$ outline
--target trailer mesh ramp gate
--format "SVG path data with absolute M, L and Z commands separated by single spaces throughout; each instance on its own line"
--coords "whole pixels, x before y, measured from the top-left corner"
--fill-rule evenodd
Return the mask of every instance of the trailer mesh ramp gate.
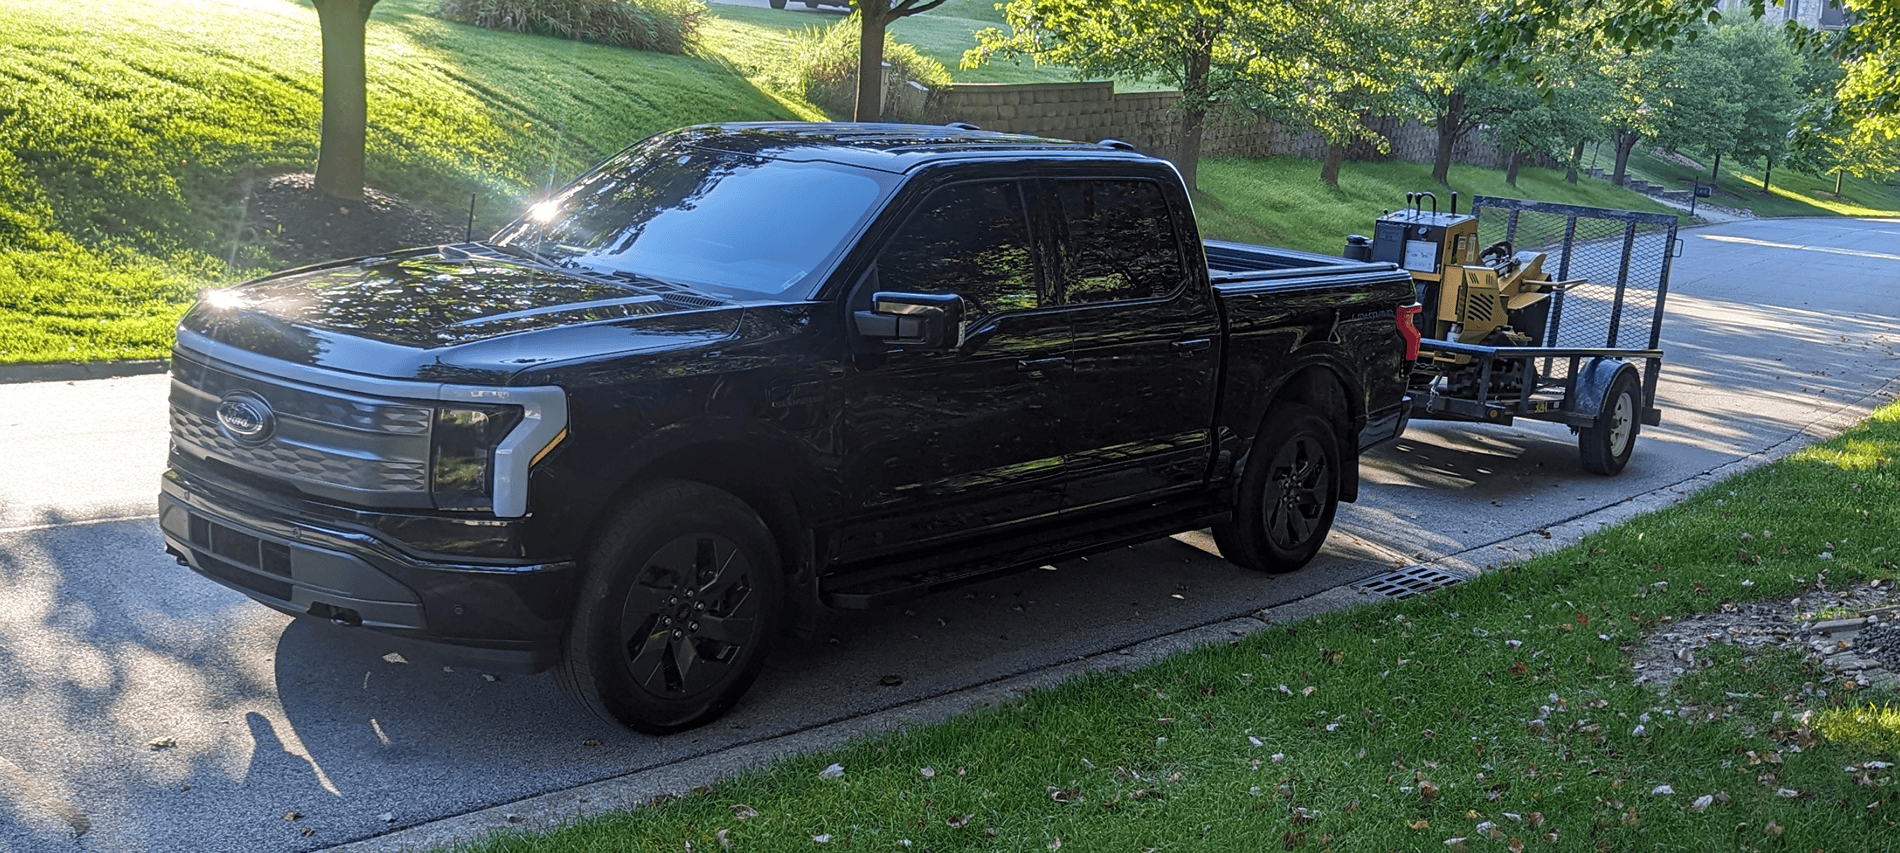
M 1477 196 L 1471 208 L 1478 218 L 1480 246 L 1508 240 L 1515 250 L 1546 252 L 1545 268 L 1557 281 L 1586 280 L 1552 296 L 1551 312 L 1543 346 L 1558 348 L 1660 348 L 1660 333 L 1671 262 L 1676 248 L 1678 221 L 1675 215 L 1602 209 L 1561 204 Z M 1537 364 L 1540 375 L 1549 381 L 1568 378 L 1569 360 L 1548 358 Z M 1650 359 L 1644 370 L 1645 397 L 1653 400 L 1661 363 Z

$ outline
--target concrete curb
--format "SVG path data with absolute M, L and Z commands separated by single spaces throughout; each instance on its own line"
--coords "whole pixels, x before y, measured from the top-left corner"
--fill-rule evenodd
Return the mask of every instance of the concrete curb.
M 36 364 L 0 364 L 0 384 L 10 384 L 34 382 L 62 382 L 165 373 L 169 370 L 169 359 L 153 360 L 84 362 L 63 362 Z

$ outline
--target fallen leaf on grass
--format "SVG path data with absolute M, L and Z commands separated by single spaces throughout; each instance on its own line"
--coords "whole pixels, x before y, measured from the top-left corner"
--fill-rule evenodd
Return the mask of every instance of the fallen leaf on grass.
M 1714 796 L 1705 794 L 1696 798 L 1688 808 L 1693 812 L 1700 813 L 1705 811 L 1714 803 Z
M 926 766 L 920 769 L 920 774 L 923 778 L 928 779 L 934 778 L 936 772 L 933 767 Z
M 820 777 L 830 779 L 841 778 L 844 774 L 844 769 L 841 764 L 834 763 L 823 769 L 819 774 Z
M 1780 836 L 1784 830 L 1779 824 L 1771 820 L 1764 828 L 1764 835 L 1771 837 Z
M 829 833 L 812 836 L 812 840 L 816 843 L 821 844 L 825 844 L 830 842 L 832 837 Z
M 1408 824 L 1408 828 L 1414 831 L 1428 829 L 1430 825 L 1428 820 L 1424 819 L 1419 819 L 1413 821 Z
M 731 807 L 732 814 L 739 820 L 744 820 L 756 817 L 760 814 L 756 809 L 746 804 L 736 804 Z
M 954 828 L 961 828 L 967 825 L 973 818 L 974 814 L 966 814 L 960 816 L 950 817 L 946 822 L 949 827 Z

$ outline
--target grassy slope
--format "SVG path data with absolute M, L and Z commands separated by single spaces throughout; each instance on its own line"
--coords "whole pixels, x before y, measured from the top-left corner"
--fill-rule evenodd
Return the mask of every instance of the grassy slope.
M 1635 681 L 1630 662 L 1650 631 L 1729 602 L 1781 600 L 1876 579 L 1892 584 L 1900 565 L 1891 534 L 1900 520 L 1900 411 L 1896 403 L 1841 437 L 1711 487 L 1679 505 L 1591 535 L 1580 544 L 1421 598 L 1372 605 L 1279 626 L 1131 671 L 1095 673 L 1001 706 L 783 762 L 699 793 L 539 835 L 506 834 L 469 849 L 488 853 L 731 850 L 1267 851 L 1900 850 L 1899 787 L 1900 714 L 1858 715 L 1870 703 L 1893 708 L 1892 688 L 1849 689 L 1805 660 L 1802 647 L 1710 647 L 1666 693 Z M 820 777 L 835 762 L 843 777 Z
M 314 160 L 320 105 L 320 48 L 313 8 L 288 0 L 240 3 L 119 0 L 83 3 L 12 0 L 0 22 L 0 361 L 158 357 L 166 353 L 177 314 L 197 290 L 269 262 L 242 223 L 246 182 L 262 174 L 308 169 Z M 444 211 L 465 209 L 471 193 L 481 193 L 489 222 L 509 216 L 523 193 L 566 178 L 599 157 L 659 129 L 726 117 L 757 119 L 808 115 L 761 92 L 727 66 L 703 60 L 506 34 L 443 23 L 425 15 L 429 0 L 384 0 L 370 23 L 370 182 L 383 190 Z
M 1382 210 L 1401 208 L 1406 191 L 1432 190 L 1449 210 L 1449 194 L 1430 180 L 1430 165 L 1397 161 L 1380 163 L 1345 163 L 1338 190 L 1319 182 L 1319 162 L 1294 157 L 1262 160 L 1216 159 L 1203 161 L 1199 170 L 1196 213 L 1206 237 L 1280 246 L 1330 254 L 1340 253 L 1347 233 L 1370 234 L 1374 220 Z M 1585 178 L 1576 185 L 1565 184 L 1562 171 L 1525 168 L 1515 189 L 1504 182 L 1503 172 L 1455 165 L 1450 174 L 1450 187 L 1461 195 L 1460 211 L 1467 210 L 1472 195 L 1518 198 L 1619 209 L 1676 213 L 1632 191 Z
M 1729 207 L 1748 209 L 1760 216 L 1900 216 L 1900 190 L 1884 182 L 1850 177 L 1845 179 L 1841 196 L 1834 195 L 1834 178 L 1809 176 L 1780 166 L 1772 173 L 1769 192 L 1762 191 L 1763 163 L 1740 163 L 1725 158 L 1718 186 L 1725 192 L 1711 199 L 1714 203 Z M 1631 154 L 1630 175 L 1672 188 L 1687 188 L 1687 178 L 1708 182 L 1710 172 L 1652 156 L 1646 149 Z

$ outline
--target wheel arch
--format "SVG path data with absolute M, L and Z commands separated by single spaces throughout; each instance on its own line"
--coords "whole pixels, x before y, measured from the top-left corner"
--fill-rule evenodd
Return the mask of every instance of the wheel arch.
M 811 631 L 819 608 L 815 581 L 817 557 L 807 522 L 817 513 L 815 503 L 820 492 L 818 470 L 805 459 L 808 450 L 782 436 L 717 428 L 702 424 L 671 429 L 642 440 L 646 452 L 617 466 L 617 483 L 585 529 L 586 541 L 596 541 L 613 518 L 612 511 L 659 482 L 675 480 L 701 483 L 732 494 L 759 514 L 777 545 L 786 585 L 787 625 L 800 635 Z
M 1303 405 L 1318 411 L 1332 423 L 1342 462 L 1339 487 L 1340 501 L 1355 502 L 1359 489 L 1358 443 L 1355 436 L 1366 417 L 1364 395 L 1355 393 L 1348 377 L 1332 365 L 1322 362 L 1310 362 L 1291 372 L 1264 400 L 1258 415 L 1251 420 L 1247 449 L 1233 472 L 1233 480 L 1237 485 L 1255 448 L 1255 441 L 1277 410 L 1289 403 Z

